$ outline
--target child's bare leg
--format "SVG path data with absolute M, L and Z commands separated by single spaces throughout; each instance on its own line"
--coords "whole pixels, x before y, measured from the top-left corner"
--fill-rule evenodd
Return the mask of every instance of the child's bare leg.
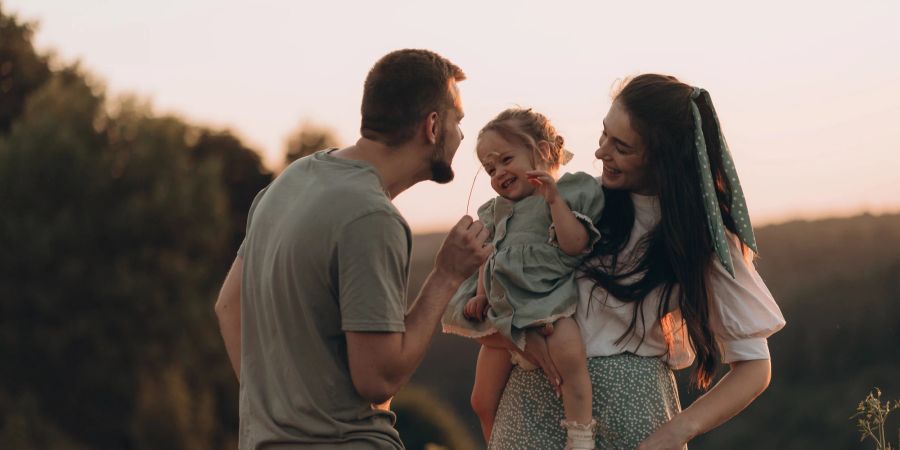
M 576 422 L 580 424 L 590 424 L 592 420 L 592 389 L 587 367 L 587 362 L 585 350 L 580 331 L 574 319 L 564 318 L 557 321 L 554 325 L 554 332 L 547 338 L 550 356 L 557 368 L 562 379 L 561 387 L 563 398 L 563 403 L 566 420 Z
M 480 421 L 486 445 L 489 441 L 496 413 L 502 393 L 507 382 L 512 367 L 509 352 L 503 349 L 482 346 L 479 352 L 476 369 L 475 380 L 471 397 L 471 405 Z

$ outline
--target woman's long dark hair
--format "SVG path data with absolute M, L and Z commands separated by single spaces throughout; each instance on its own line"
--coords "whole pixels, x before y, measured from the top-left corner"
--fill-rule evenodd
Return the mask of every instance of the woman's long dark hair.
M 709 326 L 710 292 L 706 276 L 713 262 L 714 250 L 707 223 L 699 172 L 699 163 L 694 144 L 694 123 L 690 104 L 693 88 L 671 76 L 644 74 L 629 80 L 615 98 L 629 115 L 631 125 L 641 138 L 646 150 L 645 156 L 651 181 L 657 189 L 661 213 L 661 220 L 636 246 L 633 258 L 620 263 L 618 255 L 628 243 L 634 221 L 634 207 L 628 192 L 604 188 L 607 200 L 605 209 L 599 225 L 603 238 L 588 260 L 601 261 L 598 265 L 589 264 L 584 267 L 586 276 L 619 300 L 635 304 L 631 325 L 618 342 L 633 336 L 637 329 L 637 320 L 641 320 L 641 343 L 644 338 L 643 303 L 655 288 L 662 287 L 657 321 L 670 311 L 671 301 L 677 301 L 697 360 L 691 376 L 692 384 L 702 389 L 708 388 L 715 373 L 718 350 L 716 339 Z M 731 187 L 723 169 L 719 131 L 708 94 L 704 92 L 695 101 L 699 109 L 716 192 L 727 229 L 734 233 L 736 228 L 730 217 Z

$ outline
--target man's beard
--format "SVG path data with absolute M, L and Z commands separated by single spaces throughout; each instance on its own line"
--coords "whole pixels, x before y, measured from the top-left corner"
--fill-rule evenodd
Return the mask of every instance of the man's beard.
M 455 174 L 454 173 L 450 163 L 444 160 L 445 152 L 444 146 L 446 133 L 442 132 L 438 137 L 433 150 L 431 165 L 431 171 L 432 175 L 431 180 L 440 184 L 446 184 L 453 180 Z

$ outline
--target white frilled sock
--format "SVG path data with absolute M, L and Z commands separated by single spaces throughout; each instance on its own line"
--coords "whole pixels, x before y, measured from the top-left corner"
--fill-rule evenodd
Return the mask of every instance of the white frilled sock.
M 593 418 L 589 424 L 580 424 L 574 421 L 561 421 L 561 425 L 567 432 L 567 442 L 564 450 L 590 450 L 595 449 L 595 431 L 597 424 Z

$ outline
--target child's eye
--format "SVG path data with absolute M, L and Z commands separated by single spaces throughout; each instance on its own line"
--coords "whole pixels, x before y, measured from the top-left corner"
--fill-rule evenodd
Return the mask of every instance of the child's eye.
M 505 163 L 506 163 L 510 162 L 513 158 L 510 156 L 505 156 L 502 161 Z

